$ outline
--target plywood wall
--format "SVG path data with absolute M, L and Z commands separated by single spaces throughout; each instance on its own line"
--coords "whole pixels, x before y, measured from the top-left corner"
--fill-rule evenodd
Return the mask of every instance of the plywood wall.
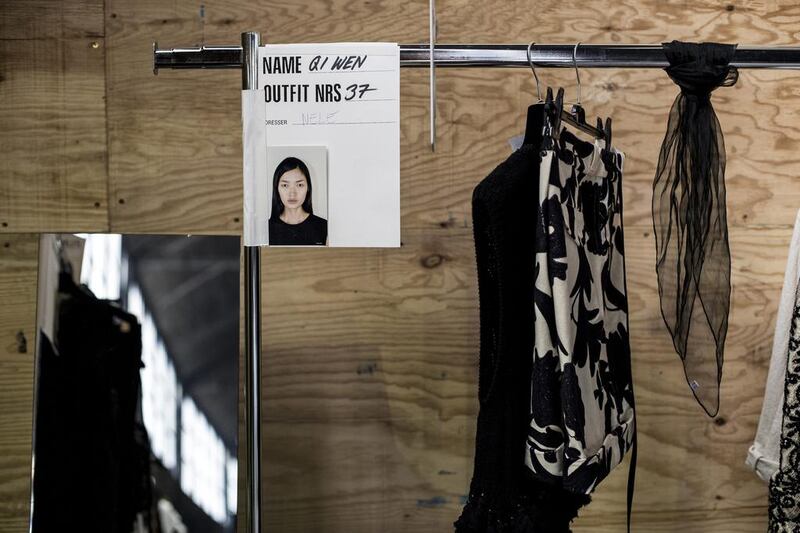
M 0 234 L 0 292 L 3 301 L 0 307 L 0 532 L 28 532 L 29 505 L 31 492 L 31 458 L 33 415 L 33 382 L 36 336 L 36 313 L 38 236 L 30 234 Z
M 385 250 L 266 250 L 262 252 L 263 318 L 264 520 L 269 531 L 296 532 L 448 531 L 460 512 L 471 475 L 477 399 L 478 308 L 469 201 L 474 185 L 509 154 L 508 138 L 523 132 L 525 110 L 535 94 L 529 70 L 438 69 L 438 143 L 435 155 L 427 147 L 427 71 L 406 69 L 401 74 L 401 172 L 402 248 Z M 234 71 L 152 71 L 152 40 L 165 46 L 237 43 L 241 31 L 261 30 L 265 42 L 390 41 L 413 43 L 427 39 L 427 2 L 375 0 L 248 1 L 242 0 L 106 1 L 102 21 L 95 2 L 73 0 L 64 4 L 40 1 L 0 11 L 0 114 L 3 118 L 0 214 L 4 232 L 94 230 L 98 231 L 238 234 L 241 230 L 240 75 Z M 777 305 L 792 225 L 800 202 L 800 90 L 793 72 L 743 70 L 738 86 L 718 90 L 713 97 L 728 144 L 728 210 L 733 258 L 733 295 L 719 418 L 709 419 L 692 398 L 659 313 L 650 209 L 652 178 L 675 87 L 660 70 L 582 70 L 583 102 L 590 115 L 613 116 L 615 143 L 627 154 L 624 193 L 632 343 L 640 438 L 634 530 L 652 532 L 756 532 L 766 527 L 766 487 L 743 465 L 760 410 Z M 465 0 L 437 1 L 441 43 L 656 43 L 673 39 L 797 47 L 800 10 L 791 2 L 604 0 L 592 3 L 569 0 L 471 2 Z M 599 487 L 591 504 L 575 523 L 575 531 L 606 533 L 625 531 L 625 465 Z M 543 83 L 566 86 L 568 98 L 575 94 L 572 71 L 540 69 Z M 2 413 L 0 423 L 24 442 L 26 428 Z M 33 316 L 32 299 L 16 303 L 14 319 Z M 29 12 L 54 21 L 24 26 Z M 3 337 L 17 327 L 2 320 Z M 4 370 L 0 382 L 15 380 Z

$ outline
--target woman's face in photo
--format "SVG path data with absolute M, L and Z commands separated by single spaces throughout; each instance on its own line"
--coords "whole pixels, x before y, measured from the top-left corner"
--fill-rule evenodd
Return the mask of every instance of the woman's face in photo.
M 307 184 L 306 177 L 300 169 L 293 169 L 284 173 L 279 179 L 278 186 L 278 190 L 280 198 L 286 208 L 294 209 L 302 206 L 307 194 Z

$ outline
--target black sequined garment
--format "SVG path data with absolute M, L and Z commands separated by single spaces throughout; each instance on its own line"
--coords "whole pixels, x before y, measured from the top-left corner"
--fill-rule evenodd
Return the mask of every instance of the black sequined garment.
M 473 193 L 472 204 L 480 306 L 479 412 L 477 426 L 473 477 L 467 502 L 455 526 L 457 533 L 566 533 L 579 508 L 589 502 L 589 495 L 570 493 L 560 487 L 535 479 L 524 463 L 529 417 L 533 344 L 535 235 L 538 212 L 537 196 L 539 171 L 538 146 L 524 145 L 477 185 Z

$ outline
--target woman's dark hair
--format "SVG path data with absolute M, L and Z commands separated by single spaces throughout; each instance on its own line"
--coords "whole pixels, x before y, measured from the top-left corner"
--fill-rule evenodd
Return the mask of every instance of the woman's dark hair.
M 270 219 L 275 220 L 282 214 L 285 208 L 278 191 L 278 186 L 280 178 L 284 173 L 298 168 L 305 176 L 307 184 L 307 192 L 302 207 L 308 214 L 313 214 L 312 199 L 312 186 L 309 169 L 304 162 L 297 158 L 293 157 L 287 157 L 278 165 L 275 171 L 273 180 L 272 203 L 272 207 Z

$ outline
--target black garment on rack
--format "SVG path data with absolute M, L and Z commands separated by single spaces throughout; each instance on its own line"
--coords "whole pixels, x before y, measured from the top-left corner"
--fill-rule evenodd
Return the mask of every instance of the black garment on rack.
M 664 69 L 681 90 L 670 111 L 668 127 L 661 149 L 653 187 L 653 218 L 657 257 L 656 264 L 662 315 L 672 337 L 675 350 L 682 359 L 687 381 L 697 400 L 709 416 L 715 416 L 719 408 L 719 389 L 722 373 L 724 345 L 727 331 L 731 286 L 731 265 L 726 217 L 725 168 L 725 152 L 723 135 L 710 100 L 710 93 L 717 88 L 735 85 L 738 78 L 738 71 L 729 65 L 737 46 L 712 43 L 688 43 L 673 41 L 662 45 L 670 66 Z
M 566 533 L 579 508 L 591 500 L 588 495 L 570 493 L 560 487 L 534 479 L 524 462 L 526 437 L 528 430 L 534 333 L 534 261 L 536 222 L 538 214 L 539 147 L 528 143 L 515 152 L 475 187 L 472 204 L 480 305 L 479 413 L 477 423 L 473 477 L 467 502 L 455 526 L 457 533 Z
M 76 286 L 68 274 L 61 273 L 59 289 L 59 304 L 56 340 L 57 352 L 43 333 L 41 339 L 36 414 L 34 492 L 32 532 L 77 531 L 88 533 L 131 533 L 137 512 L 144 512 L 146 521 L 150 503 L 149 457 L 146 433 L 135 419 L 139 400 L 141 357 L 141 328 L 136 318 L 107 301 L 97 299 L 87 288 Z

